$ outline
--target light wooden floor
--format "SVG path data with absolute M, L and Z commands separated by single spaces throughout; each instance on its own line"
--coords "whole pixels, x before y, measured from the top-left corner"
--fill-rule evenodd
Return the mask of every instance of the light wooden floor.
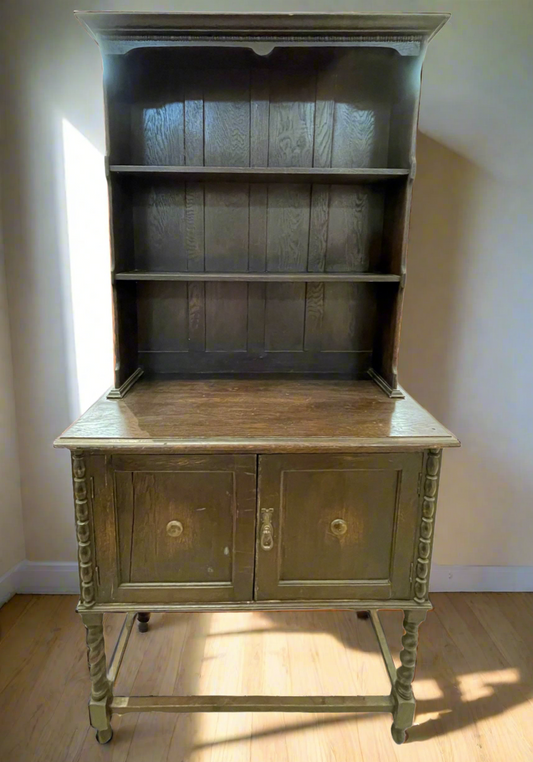
M 442 594 L 432 596 L 435 609 L 421 629 L 421 644 L 415 690 L 418 700 L 418 715 L 408 742 L 400 748 L 391 741 L 389 715 L 217 714 L 128 716 L 114 719 L 115 738 L 109 746 L 98 746 L 88 725 L 86 703 L 89 691 L 83 628 L 74 610 L 76 600 L 69 596 L 16 596 L 0 610 L 0 761 L 5 762 L 88 762 L 106 760 L 116 762 L 329 762 L 419 760 L 425 762 L 510 762 L 533 759 L 533 594 Z M 116 693 L 303 693 L 388 693 L 388 683 L 369 622 L 358 621 L 353 613 L 305 613 L 197 615 L 153 615 L 149 633 L 132 632 Z M 398 613 L 381 615 L 396 659 L 402 626 Z M 109 646 L 113 644 L 122 618 L 110 615 L 105 623 Z

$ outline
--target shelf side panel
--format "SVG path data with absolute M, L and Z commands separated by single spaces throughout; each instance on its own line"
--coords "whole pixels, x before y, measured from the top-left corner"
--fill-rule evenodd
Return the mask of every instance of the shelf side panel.
M 406 182 L 397 184 L 392 188 L 385 201 L 383 236 L 383 248 L 387 251 L 391 270 L 401 275 L 402 279 L 399 289 L 383 288 L 378 295 L 379 324 L 374 347 L 373 370 L 385 383 L 392 395 L 399 389 L 398 366 L 401 324 L 407 266 L 407 254 L 413 183 L 416 169 L 416 143 L 421 86 L 422 65 L 426 47 L 417 59 L 403 59 L 395 71 L 396 82 L 394 88 L 399 97 L 393 106 L 391 118 L 391 131 L 389 143 L 389 162 L 406 161 L 412 172 Z
M 122 56 L 103 56 L 103 79 L 106 143 L 107 155 L 113 154 L 119 160 L 124 160 L 129 153 L 130 111 L 127 101 L 129 90 L 129 75 Z M 114 352 L 114 388 L 119 390 L 138 369 L 136 283 L 121 283 L 113 285 L 112 303 L 113 312 Z M 132 263 L 133 239 L 132 219 L 129 207 L 130 194 L 108 174 L 109 223 L 110 227 L 111 273 L 131 267 Z

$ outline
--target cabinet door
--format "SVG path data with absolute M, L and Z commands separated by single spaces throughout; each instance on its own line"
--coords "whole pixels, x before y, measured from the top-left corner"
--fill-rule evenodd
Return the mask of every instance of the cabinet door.
M 183 456 L 123 455 L 109 457 L 104 468 L 96 471 L 94 520 L 96 553 L 99 572 L 98 599 L 117 602 L 245 601 L 253 598 L 253 565 L 256 501 L 256 457 L 247 455 Z
M 255 596 L 257 600 L 294 599 L 366 599 L 408 598 L 411 594 L 412 563 L 418 523 L 417 519 L 419 508 L 418 477 L 422 464 L 422 454 L 325 455 L 266 455 L 260 457 Z

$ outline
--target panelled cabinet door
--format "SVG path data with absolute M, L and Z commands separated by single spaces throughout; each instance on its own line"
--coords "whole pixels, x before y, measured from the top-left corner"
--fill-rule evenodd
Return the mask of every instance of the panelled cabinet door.
M 323 599 L 408 598 L 412 590 L 411 574 L 419 511 L 418 478 L 422 465 L 422 453 L 407 454 L 317 455 L 266 455 L 259 458 L 259 478 L 255 594 L 256 600 Z
M 99 582 L 97 597 L 102 601 L 147 603 L 193 601 L 249 601 L 253 594 L 253 565 L 256 501 L 256 459 L 254 455 L 170 456 L 121 454 L 109 457 L 100 467 L 95 469 L 95 494 L 94 519 Z

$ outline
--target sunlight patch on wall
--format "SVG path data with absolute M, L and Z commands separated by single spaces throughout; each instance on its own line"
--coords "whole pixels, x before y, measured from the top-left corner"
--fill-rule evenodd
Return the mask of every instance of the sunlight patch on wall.
M 62 125 L 65 177 L 66 211 L 69 255 L 75 366 L 79 396 L 79 412 L 85 411 L 113 382 L 112 310 L 111 303 L 108 199 L 103 156 L 93 146 L 72 124 L 63 118 Z

